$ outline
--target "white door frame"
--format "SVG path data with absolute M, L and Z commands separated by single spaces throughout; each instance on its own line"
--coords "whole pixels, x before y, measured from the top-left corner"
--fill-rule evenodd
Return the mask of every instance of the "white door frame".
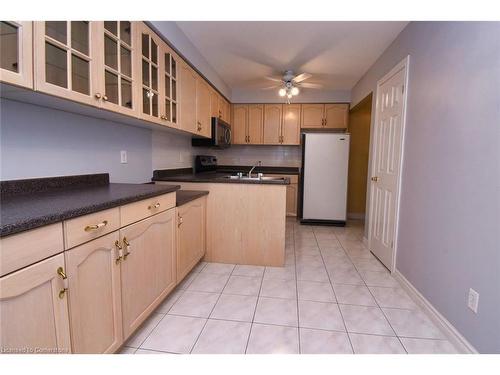
M 396 269 L 396 257 L 398 246 L 398 234 L 399 222 L 400 200 L 401 190 L 402 170 L 404 153 L 406 118 L 407 101 L 408 93 L 408 87 L 409 67 L 410 57 L 408 54 L 405 58 L 380 79 L 377 83 L 375 95 L 376 100 L 373 139 L 373 146 L 370 155 L 370 162 L 371 166 L 368 181 L 370 181 L 370 193 L 369 216 L 368 245 L 369 249 L 371 249 L 371 245 L 373 218 L 373 207 L 374 201 L 371 177 L 375 175 L 375 166 L 373 162 L 376 151 L 376 128 L 378 123 L 379 111 L 379 99 L 378 95 L 380 86 L 392 76 L 403 68 L 405 69 L 404 88 L 403 97 L 402 121 L 401 152 L 398 170 L 396 193 L 395 218 L 393 251 L 390 272 L 394 273 Z

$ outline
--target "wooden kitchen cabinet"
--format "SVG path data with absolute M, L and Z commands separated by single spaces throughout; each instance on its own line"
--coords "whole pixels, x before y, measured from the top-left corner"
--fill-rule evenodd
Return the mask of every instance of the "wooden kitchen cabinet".
M 196 134 L 198 134 L 207 137 L 211 137 L 211 125 L 210 102 L 210 89 L 208 85 L 201 77 L 197 77 L 196 84 Z
M 197 74 L 192 68 L 185 63 L 181 63 L 180 92 L 180 114 L 181 128 L 186 131 L 193 133 L 197 133 L 196 114 L 196 96 Z
M 265 104 L 264 107 L 263 135 L 263 144 L 281 144 L 282 136 L 282 121 L 283 109 L 281 104 Z
M 339 104 L 302 104 L 302 115 L 301 128 L 307 128 L 332 129 L 346 129 L 348 124 L 349 104 L 343 103 Z
M 139 113 L 140 118 L 160 124 L 164 124 L 160 107 L 160 102 L 163 95 L 164 79 L 164 74 L 160 73 L 164 71 L 163 62 L 161 58 L 161 47 L 162 41 L 148 26 L 141 22 L 137 22 L 137 30 L 136 43 L 140 49 L 140 59 L 136 67 L 136 74 L 141 77 L 141 83 L 138 87 L 138 96 L 141 103 Z
M 62 275 L 64 275 L 64 255 L 60 254 L 0 278 L 0 342 L 3 353 L 71 353 L 71 348 L 66 285 Z
M 325 122 L 324 127 L 331 129 L 346 129 L 348 125 L 349 104 L 325 104 L 325 110 L 324 114 Z
M 119 250 L 117 246 L 119 242 L 119 232 L 116 231 L 65 252 L 66 270 L 69 283 L 69 308 L 71 327 L 72 347 L 73 353 L 111 353 L 117 350 L 123 342 L 122 314 L 121 307 L 120 276 Z
M 98 31 L 98 21 L 34 21 L 34 86 L 35 90 L 74 101 L 94 106 L 100 106 L 103 94 L 100 90 L 100 73 L 98 69 L 98 58 L 96 54 L 96 44 L 99 38 Z
M 136 66 L 140 61 L 141 57 L 137 46 L 140 23 L 128 21 L 105 21 L 96 23 L 96 41 L 93 46 L 96 58 L 98 82 L 95 90 L 103 96 L 100 101 L 102 108 L 127 115 L 137 116 L 139 112 L 139 90 L 140 85 L 139 72 Z
M 232 122 L 231 126 L 232 134 L 232 144 L 246 144 L 248 137 L 247 129 L 248 121 L 248 105 L 243 104 L 241 105 L 234 105 L 232 112 Z
M 33 34 L 32 30 L 33 22 L 29 21 L 0 21 L 0 81 L 28 88 L 33 89 L 33 47 L 32 43 Z
M 297 216 L 298 196 L 298 175 L 294 175 L 272 174 L 265 174 L 266 176 L 277 177 L 285 177 L 290 179 L 290 184 L 286 186 L 286 216 L 290 216 L 292 217 Z
M 300 145 L 300 132 L 301 110 L 301 104 L 283 104 L 283 116 L 281 137 L 281 144 L 286 145 Z
M 247 144 L 263 144 L 263 130 L 264 110 L 264 106 L 261 104 L 250 104 L 248 107 L 248 124 L 247 128 L 248 140 Z
M 162 43 L 161 50 L 163 65 L 163 69 L 161 72 L 164 84 L 161 99 L 162 105 L 160 111 L 160 118 L 167 123 L 167 125 L 174 127 L 178 127 L 179 119 L 178 113 L 179 109 L 178 94 L 178 68 L 180 60 L 178 56 L 164 43 Z
M 206 250 L 206 197 L 204 196 L 183 205 L 177 208 L 177 283 L 179 283 L 192 269 L 204 255 Z
M 211 117 L 219 117 L 219 95 L 215 89 L 211 88 L 210 97 L 210 107 Z
M 169 209 L 121 229 L 120 234 L 122 242 L 124 257 L 121 263 L 121 281 L 123 324 L 124 337 L 128 337 L 141 324 L 163 299 L 176 286 L 176 224 L 175 209 Z

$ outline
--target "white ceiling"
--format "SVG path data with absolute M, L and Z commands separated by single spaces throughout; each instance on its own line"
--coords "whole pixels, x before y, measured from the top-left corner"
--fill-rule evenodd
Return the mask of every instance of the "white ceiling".
M 259 22 L 247 21 L 237 22 L 188 21 L 176 23 L 229 87 L 234 90 L 254 90 L 274 85 L 265 76 L 279 76 L 288 68 L 298 74 L 305 71 L 314 75 L 306 82 L 321 83 L 324 90 L 350 90 L 408 23 L 406 22 Z

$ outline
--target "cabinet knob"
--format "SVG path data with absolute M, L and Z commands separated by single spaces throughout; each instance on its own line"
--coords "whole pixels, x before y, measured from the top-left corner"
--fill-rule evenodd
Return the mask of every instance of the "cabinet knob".
M 63 289 L 60 290 L 58 296 L 61 299 L 63 299 L 68 289 L 68 283 L 67 276 L 64 271 L 63 267 L 59 267 L 57 270 L 57 274 L 60 276 L 63 281 Z
M 118 258 L 115 259 L 115 263 L 117 264 L 122 260 L 123 256 L 123 248 L 119 241 L 117 239 L 115 242 L 115 247 L 117 250 L 118 254 Z
M 178 227 L 180 227 L 182 225 L 183 221 L 183 220 L 182 216 L 178 215 Z
M 126 260 L 127 258 L 131 253 L 131 245 L 129 241 L 128 241 L 126 237 L 123 237 L 123 244 L 125 245 L 126 249 L 126 251 L 123 256 L 123 259 Z
M 109 100 L 107 99 L 109 98 L 105 95 L 103 95 L 102 99 L 105 101 Z
M 149 205 L 148 208 L 150 210 L 154 209 L 158 209 L 159 208 L 161 204 L 158 202 L 153 205 Z
M 83 229 L 87 232 L 94 231 L 100 229 L 104 227 L 109 223 L 107 222 L 109 221 L 105 220 L 101 222 L 100 223 L 91 225 L 88 225 Z
M 96 99 L 101 99 L 102 97 L 102 95 L 100 93 L 96 93 L 95 96 Z

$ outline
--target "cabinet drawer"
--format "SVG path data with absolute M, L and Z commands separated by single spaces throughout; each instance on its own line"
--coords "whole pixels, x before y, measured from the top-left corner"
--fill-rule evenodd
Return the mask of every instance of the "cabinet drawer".
M 121 226 L 123 227 L 135 222 L 139 221 L 150 216 L 174 207 L 176 201 L 175 192 L 173 192 L 132 203 L 125 205 L 120 208 L 121 220 Z
M 61 223 L 54 224 L 35 229 L 5 237 L 0 239 L 0 276 L 17 270 L 53 255 L 63 251 L 63 232 Z
M 103 235 L 119 229 L 120 227 L 120 212 L 118 207 L 101 211 L 91 214 L 68 220 L 64 222 L 65 238 L 65 248 L 68 249 Z

